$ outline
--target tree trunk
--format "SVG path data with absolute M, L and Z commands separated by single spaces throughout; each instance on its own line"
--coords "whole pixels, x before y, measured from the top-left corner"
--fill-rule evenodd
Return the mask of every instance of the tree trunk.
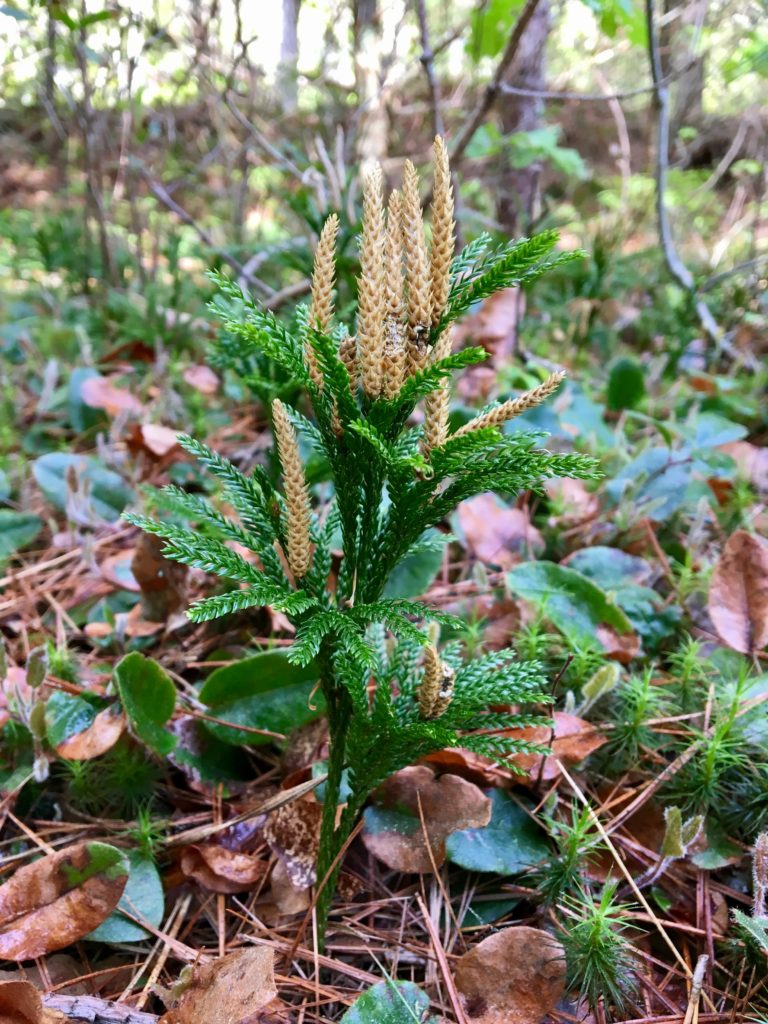
M 298 38 L 298 23 L 301 0 L 282 0 L 282 32 L 280 58 L 280 67 L 278 75 L 278 89 L 284 109 L 287 113 L 296 110 L 298 96 L 297 79 L 297 64 L 299 51 Z
M 512 168 L 502 155 L 503 167 L 499 199 L 497 205 L 497 217 L 505 232 L 512 238 L 527 233 L 534 215 L 538 195 L 541 167 L 538 162 L 521 169 Z M 517 54 L 505 78 L 507 84 L 538 91 L 545 90 L 545 52 L 551 22 L 549 0 L 540 0 L 522 36 Z M 501 127 L 504 135 L 530 131 L 539 127 L 544 101 L 535 97 L 507 95 L 502 96 L 499 101 Z
M 388 116 L 382 92 L 384 74 L 383 69 L 384 50 L 381 27 L 381 14 L 377 0 L 356 0 L 354 7 L 354 45 L 356 86 L 359 108 L 359 115 L 356 145 L 358 162 L 364 175 L 375 164 L 381 162 L 386 155 L 388 146 Z

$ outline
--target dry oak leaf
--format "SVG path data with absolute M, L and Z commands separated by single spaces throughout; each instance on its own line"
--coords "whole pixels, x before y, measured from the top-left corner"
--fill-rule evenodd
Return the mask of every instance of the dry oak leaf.
M 268 1018 L 262 1014 L 277 997 L 274 973 L 274 951 L 269 947 L 257 946 L 235 952 L 215 961 L 193 967 L 191 979 L 181 996 L 177 1006 L 161 1016 L 159 1024 L 255 1024 Z
M 446 840 L 453 832 L 473 828 L 482 828 L 490 822 L 492 803 L 479 787 L 457 775 L 447 774 L 437 777 L 427 765 L 417 765 L 399 771 L 380 786 L 374 794 L 374 805 L 366 813 L 366 827 L 362 835 L 366 848 L 391 869 L 406 873 L 428 873 L 444 864 L 446 853 Z
M 126 728 L 126 719 L 117 706 L 111 706 L 98 713 L 92 723 L 84 730 L 70 736 L 56 747 L 57 754 L 65 759 L 79 761 L 90 760 L 102 755 L 112 748 Z
M 268 863 L 250 854 L 232 851 L 216 844 L 202 844 L 185 847 L 181 854 L 181 871 L 188 877 L 195 879 L 204 887 L 214 892 L 226 894 L 241 893 L 254 889 L 265 878 L 268 871 Z
M 281 860 L 293 885 L 298 889 L 306 889 L 316 882 L 316 864 L 319 847 L 320 830 L 323 808 L 312 797 L 292 801 L 270 812 L 264 826 L 264 835 L 271 849 Z
M 142 402 L 127 390 L 114 385 L 106 378 L 99 376 L 93 376 L 84 380 L 81 386 L 81 397 L 84 403 L 93 408 L 99 408 L 114 416 L 123 413 L 140 414 L 143 409 Z
M 19 868 L 7 883 L 0 886 L 0 959 L 20 961 L 36 958 L 67 946 L 83 937 L 102 923 L 117 906 L 128 879 L 129 869 L 123 854 L 113 846 L 95 842 L 84 842 Z
M 40 993 L 30 982 L 19 980 L 0 980 L 0 1024 L 66 1024 L 68 1018 L 62 1013 L 44 1007 Z
M 219 389 L 219 378 L 208 366 L 201 364 L 194 364 L 186 369 L 183 374 L 184 381 L 199 392 L 205 395 L 212 395 Z
M 528 511 L 507 506 L 492 494 L 482 494 L 461 504 L 456 513 L 467 548 L 478 560 L 507 569 L 523 561 L 534 557 L 544 549 L 544 541 L 539 531 L 532 525 Z
M 455 971 L 455 984 L 461 996 L 466 1018 L 473 1024 L 538 1024 L 553 1009 L 564 994 L 566 965 L 564 949 L 560 943 L 545 931 L 524 926 L 506 928 L 488 937 L 459 959 Z
M 579 763 L 605 743 L 606 739 L 593 724 L 579 717 L 556 710 L 553 714 L 554 736 L 552 726 L 542 725 L 504 731 L 504 735 L 550 748 L 551 754 L 517 753 L 506 758 L 525 772 L 529 782 L 554 780 L 560 775 L 559 760 L 570 766 Z M 523 784 L 527 781 L 521 777 L 519 781 Z
M 718 634 L 727 645 L 740 653 L 751 654 L 768 645 L 768 548 L 758 537 L 738 529 L 727 541 L 711 578 L 708 603 L 709 615 Z

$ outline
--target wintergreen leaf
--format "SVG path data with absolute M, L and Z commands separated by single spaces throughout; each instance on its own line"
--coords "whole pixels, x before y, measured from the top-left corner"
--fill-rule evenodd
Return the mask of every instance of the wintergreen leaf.
M 42 521 L 38 516 L 31 513 L 21 512 L 9 509 L 0 509 L 0 566 L 10 557 L 36 539 L 42 528 Z
M 511 591 L 540 607 L 551 622 L 573 643 L 581 646 L 598 645 L 597 629 L 601 626 L 611 626 L 620 634 L 632 632 L 632 624 L 622 610 L 610 601 L 604 591 L 585 576 L 570 568 L 550 562 L 526 562 L 508 571 L 506 579 Z
M 89 489 L 85 505 L 90 507 L 96 516 L 106 522 L 115 522 L 124 508 L 134 497 L 133 491 L 118 474 L 105 468 L 97 457 L 58 452 L 52 452 L 39 457 L 32 465 L 33 474 L 45 497 L 60 511 L 66 511 L 69 492 L 68 479 L 71 472 L 81 484 L 85 483 Z
M 261 729 L 277 733 L 288 733 L 317 716 L 323 709 L 322 698 L 319 694 L 309 703 L 319 673 L 314 665 L 301 666 L 291 663 L 284 651 L 260 653 L 214 670 L 200 691 L 200 698 L 209 708 L 212 716 L 237 726 L 247 726 L 245 730 L 217 723 L 205 722 L 206 729 L 224 743 L 256 745 L 273 742 L 273 738 L 246 730 Z
M 45 715 L 46 737 L 50 745 L 55 748 L 70 737 L 87 729 L 93 722 L 97 713 L 93 706 L 81 697 L 56 690 L 48 699 L 45 708 Z
M 123 707 L 137 736 L 159 755 L 167 756 L 176 746 L 176 738 L 162 727 L 172 716 L 176 702 L 176 690 L 172 680 L 157 662 L 137 652 L 133 652 L 122 658 L 115 667 L 113 675 Z
M 413 983 L 387 979 L 364 992 L 346 1012 L 340 1020 L 340 1024 L 437 1024 L 437 1019 L 428 1013 L 430 1002 L 428 996 Z
M 519 874 L 543 860 L 549 852 L 549 846 L 544 832 L 533 820 L 530 815 L 503 790 L 495 789 L 489 793 L 492 801 L 492 817 L 488 825 L 482 828 L 453 832 L 446 841 L 447 856 L 450 861 L 468 870 L 506 875 Z
M 159 928 L 163 920 L 164 908 L 164 893 L 161 879 L 155 864 L 138 850 L 133 849 L 126 853 L 129 870 L 129 878 L 117 908 L 103 923 L 85 937 L 89 940 L 110 943 L 136 942 L 152 937 L 152 933 L 128 918 L 121 911 L 145 921 L 155 928 Z

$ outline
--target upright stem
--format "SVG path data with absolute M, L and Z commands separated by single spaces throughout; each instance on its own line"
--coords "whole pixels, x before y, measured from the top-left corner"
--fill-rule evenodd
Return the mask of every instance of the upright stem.
M 346 689 L 334 679 L 331 655 L 326 651 L 323 660 L 322 688 L 326 700 L 330 739 L 327 779 L 325 789 L 317 867 L 317 880 L 323 887 L 318 897 L 316 910 L 319 941 L 323 944 L 330 909 L 340 868 L 340 862 L 331 869 L 349 834 L 351 826 L 344 830 L 344 819 L 337 825 L 336 820 L 346 756 L 346 739 L 352 710 L 349 696 Z

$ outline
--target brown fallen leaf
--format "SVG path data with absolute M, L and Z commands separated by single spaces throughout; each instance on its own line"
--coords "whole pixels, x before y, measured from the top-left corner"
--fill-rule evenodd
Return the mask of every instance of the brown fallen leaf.
M 741 472 L 759 492 L 768 492 L 768 449 L 753 444 L 747 441 L 736 441 L 720 446 L 719 450 L 733 458 Z
M 507 506 L 492 494 L 482 494 L 460 504 L 457 514 L 461 530 L 468 549 L 478 560 L 508 569 L 524 560 L 532 558 L 544 549 L 544 541 L 539 531 L 532 525 L 527 511 Z
M 113 584 L 116 588 L 138 593 L 141 589 L 140 585 L 134 576 L 131 567 L 134 556 L 134 550 L 125 550 L 109 556 L 99 563 L 99 572 L 104 579 Z
M 128 879 L 129 869 L 123 854 L 114 847 L 94 842 L 84 842 L 19 868 L 10 879 L 0 887 L 0 958 L 17 961 L 32 959 L 65 947 L 78 940 L 101 924 L 117 906 Z
M 270 878 L 270 887 L 272 899 L 280 915 L 290 916 L 306 912 L 311 902 L 309 887 L 298 888 L 293 883 L 284 862 L 278 859 L 273 868 Z
M 179 998 L 178 1005 L 160 1018 L 159 1024 L 256 1024 L 269 1018 L 260 1011 L 268 1012 L 269 1004 L 278 999 L 274 973 L 274 950 L 265 946 L 256 946 L 235 952 L 213 962 L 195 966 L 189 983 Z
M 137 540 L 137 544 L 131 564 L 131 571 L 139 586 L 141 594 L 143 617 L 150 622 L 164 622 L 175 612 L 187 604 L 187 586 L 188 568 L 165 557 L 162 552 L 165 542 L 152 534 L 141 533 Z
M 311 797 L 295 800 L 269 813 L 264 828 L 264 835 L 270 847 L 282 862 L 293 885 L 298 889 L 306 889 L 316 882 L 316 863 L 319 846 L 320 827 L 323 808 Z
M 31 982 L 20 980 L 1 980 L 0 985 L 0 1024 L 65 1024 L 69 1020 L 63 1013 L 44 1007 L 40 993 Z
M 123 413 L 140 414 L 143 409 L 142 402 L 127 390 L 113 385 L 108 379 L 101 376 L 92 376 L 83 381 L 81 388 L 81 397 L 84 403 L 90 407 L 102 409 L 113 416 Z
M 181 854 L 181 870 L 187 877 L 195 879 L 205 888 L 214 892 L 227 894 L 240 893 L 255 889 L 267 875 L 269 867 L 267 862 L 253 855 L 229 850 L 217 844 L 203 844 L 185 847 Z
M 126 440 L 128 446 L 133 453 L 143 452 L 154 459 L 162 459 L 174 452 L 182 453 L 178 441 L 178 431 L 159 424 L 134 424 Z
M 205 395 L 212 395 L 219 389 L 219 378 L 208 366 L 201 364 L 194 364 L 186 369 L 183 374 L 184 381 L 199 392 Z
M 499 931 L 485 939 L 458 960 L 455 971 L 455 981 L 467 1018 L 474 1024 L 537 1024 L 553 1010 L 565 991 L 566 960 L 563 946 L 547 932 L 524 926 L 516 926 Z
M 491 758 L 463 748 L 446 748 L 440 751 L 425 756 L 422 761 L 452 775 L 458 775 L 482 788 L 501 786 L 517 779 L 517 775 Z
M 740 653 L 751 654 L 768 646 L 768 548 L 758 537 L 738 529 L 727 541 L 711 578 L 708 603 L 709 615 L 718 634 L 727 645 Z
M 544 488 L 549 497 L 557 503 L 557 514 L 551 515 L 549 521 L 551 525 L 570 526 L 582 523 L 595 517 L 599 510 L 599 503 L 597 495 L 589 491 L 583 481 L 570 478 L 553 478 L 544 482 Z
M 602 623 L 595 628 L 595 635 L 608 657 L 623 664 L 629 664 L 640 653 L 641 645 L 639 636 L 632 632 L 620 634 L 616 629 L 609 625 Z
M 554 738 L 551 743 L 552 731 L 550 726 L 533 726 L 505 731 L 505 735 L 551 748 L 551 754 L 517 753 L 506 758 L 526 773 L 528 783 L 535 783 L 540 777 L 544 782 L 556 779 L 560 773 L 558 759 L 569 765 L 578 764 L 605 743 L 606 739 L 593 724 L 583 719 L 565 712 L 555 711 L 553 715 L 554 725 Z M 521 777 L 520 784 L 526 784 L 526 779 Z
M 444 863 L 446 854 L 445 844 L 449 834 L 460 830 L 483 827 L 490 822 L 492 805 L 490 799 L 474 784 L 457 775 L 447 774 L 437 777 L 427 765 L 416 765 L 404 769 L 389 778 L 374 794 L 374 808 L 361 835 L 366 848 L 391 869 L 407 873 L 429 873 Z M 387 819 L 387 812 L 396 812 L 397 822 Z M 376 809 L 383 812 L 377 824 Z
M 70 736 L 56 747 L 56 752 L 64 759 L 77 761 L 91 760 L 107 752 L 119 739 L 126 727 L 126 719 L 117 706 L 111 706 L 99 712 L 89 727 L 82 731 Z

